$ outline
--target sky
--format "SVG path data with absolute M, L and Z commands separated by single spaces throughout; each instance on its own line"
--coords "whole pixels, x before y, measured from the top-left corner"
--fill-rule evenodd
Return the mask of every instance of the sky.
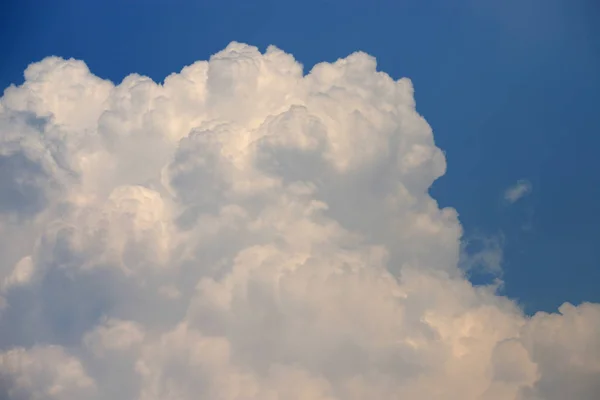
M 6 88 L 0 106 L 0 399 L 189 399 L 201 393 L 208 399 L 265 399 L 348 400 L 373 398 L 500 399 L 531 400 L 592 399 L 598 388 L 600 309 L 600 159 L 596 157 L 600 128 L 600 8 L 593 0 L 324 1 L 56 1 L 51 6 L 37 1 L 3 2 L 0 6 L 0 87 Z

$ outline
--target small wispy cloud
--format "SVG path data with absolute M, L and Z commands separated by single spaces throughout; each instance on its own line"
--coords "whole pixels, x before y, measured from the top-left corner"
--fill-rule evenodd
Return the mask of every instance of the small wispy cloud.
M 489 235 L 476 234 L 464 239 L 461 243 L 460 255 L 460 259 L 459 263 L 462 269 L 468 272 L 476 271 L 494 275 L 498 277 L 502 276 L 502 266 L 504 251 L 504 237 L 501 233 L 496 235 Z
M 527 180 L 519 180 L 516 184 L 506 189 L 504 193 L 504 199 L 511 204 L 515 203 L 522 198 L 530 194 L 532 190 L 532 184 Z

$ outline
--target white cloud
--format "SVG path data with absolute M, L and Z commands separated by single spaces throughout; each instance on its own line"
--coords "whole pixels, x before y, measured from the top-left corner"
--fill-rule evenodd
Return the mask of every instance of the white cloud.
M 530 194 L 532 190 L 532 186 L 530 182 L 526 180 L 519 180 L 516 184 L 506 189 L 504 193 L 504 200 L 512 204 L 516 202 L 522 198 Z
M 528 319 L 513 302 L 496 294 L 493 287 L 473 287 L 464 277 L 460 226 L 455 209 L 441 209 L 427 191 L 433 181 L 445 173 L 445 160 L 426 121 L 416 112 L 411 83 L 376 71 L 375 60 L 363 53 L 315 66 L 307 76 L 293 57 L 271 46 L 263 55 L 252 46 L 233 43 L 208 61 L 197 62 L 159 84 L 135 74 L 116 86 L 92 75 L 83 62 L 49 58 L 28 67 L 24 85 L 8 89 L 0 101 L 0 278 L 4 307 L 0 316 L 0 397 L 10 399 L 233 399 L 357 400 L 362 399 L 592 399 L 598 390 L 600 304 L 564 305 L 558 314 L 539 313 Z M 486 243 L 478 262 L 497 269 L 500 262 L 494 243 Z
M 30 349 L 14 348 L 0 354 L 0 370 L 3 374 L 4 384 L 0 389 L 1 398 L 20 399 L 24 398 L 37 400 L 48 399 L 74 400 L 94 395 L 96 390 L 93 380 L 84 371 L 81 361 L 67 354 L 60 346 L 45 346 L 43 347 L 34 347 Z

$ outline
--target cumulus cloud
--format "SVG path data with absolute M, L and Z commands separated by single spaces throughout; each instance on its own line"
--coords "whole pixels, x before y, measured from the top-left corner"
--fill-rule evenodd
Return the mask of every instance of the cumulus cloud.
M 440 207 L 427 192 L 433 181 L 445 173 L 446 163 L 427 122 L 416 112 L 412 83 L 406 78 L 396 80 L 377 70 L 374 58 L 359 52 L 332 63 L 317 64 L 307 75 L 291 55 L 271 46 L 263 53 L 251 46 L 232 42 L 225 50 L 167 77 L 162 84 L 133 73 L 117 86 L 93 75 L 83 62 L 52 57 L 27 67 L 24 84 L 8 87 L 0 101 L 0 275 L 2 306 L 0 319 L 0 398 L 13 399 L 265 400 L 460 399 L 486 400 L 591 399 L 597 395 L 600 370 L 600 304 L 564 305 L 555 313 L 526 317 L 513 301 L 497 295 L 493 286 L 472 286 L 461 267 L 461 228 L 456 210 Z M 501 260 L 483 255 L 481 261 L 495 266 Z
M 505 190 L 504 195 L 504 200 L 511 204 L 516 202 L 522 198 L 530 194 L 532 190 L 532 186 L 530 182 L 526 180 L 519 180 L 519 181 Z

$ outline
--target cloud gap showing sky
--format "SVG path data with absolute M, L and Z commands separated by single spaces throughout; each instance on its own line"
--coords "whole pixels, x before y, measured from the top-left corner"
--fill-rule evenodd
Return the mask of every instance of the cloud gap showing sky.
M 12 399 L 269 400 L 348 400 L 371 399 L 592 400 L 600 391 L 600 304 L 562 305 L 557 312 L 526 316 L 515 302 L 498 294 L 496 284 L 475 286 L 465 277 L 463 232 L 456 209 L 439 207 L 427 190 L 446 170 L 446 161 L 427 122 L 416 110 L 412 82 L 406 78 L 395 80 L 377 69 L 375 58 L 359 51 L 333 63 L 318 63 L 307 75 L 292 55 L 272 46 L 263 53 L 249 45 L 234 42 L 208 60 L 196 62 L 159 83 L 134 73 L 117 85 L 93 75 L 83 61 L 50 57 L 27 67 L 24 84 L 7 88 L 0 100 L 0 372 L 0 398 Z M 485 254 L 467 259 L 498 271 L 501 261 L 496 242 L 483 240 Z

